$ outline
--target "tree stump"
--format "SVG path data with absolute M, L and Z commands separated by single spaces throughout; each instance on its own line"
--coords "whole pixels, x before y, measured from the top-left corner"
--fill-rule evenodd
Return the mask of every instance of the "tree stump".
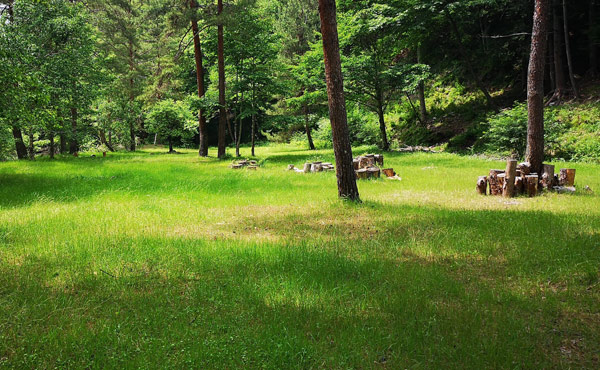
M 504 170 L 490 170 L 489 176 L 488 179 L 490 190 L 490 195 L 494 195 L 494 196 L 503 194 L 502 193 L 502 186 L 499 182 L 498 177 L 499 174 L 504 174 Z
M 477 185 L 477 192 L 482 195 L 487 195 L 487 187 L 488 181 L 486 176 L 481 176 L 478 178 Z
M 292 171 L 295 170 L 295 165 L 291 164 L 289 164 L 287 169 L 288 171 Z
M 316 162 L 312 164 L 311 168 L 311 172 L 322 172 L 323 170 L 322 164 L 320 162 Z
M 375 165 L 375 162 L 374 157 L 362 156 L 364 157 L 359 157 L 359 169 L 367 168 Z
M 386 177 L 394 177 L 396 174 L 392 167 L 387 169 L 384 169 L 382 170 Z
M 517 160 L 508 160 L 505 173 L 505 180 L 503 188 L 503 196 L 509 198 L 514 196 L 515 180 L 516 176 Z
M 369 175 L 368 170 L 364 168 L 356 171 L 355 172 L 358 179 L 367 179 Z
M 379 168 L 377 167 L 371 167 L 367 169 L 368 175 L 369 173 L 368 177 L 371 177 L 380 178 L 381 174 L 381 172 Z
M 554 180 L 554 176 L 555 168 L 553 165 L 548 165 L 544 164 L 543 167 L 543 171 L 541 180 L 541 184 L 544 189 L 552 189 Z
M 374 156 L 376 164 L 382 167 L 384 166 L 384 156 L 382 155 L 376 155 Z
M 360 169 L 360 163 L 359 159 L 354 159 L 353 162 L 353 166 L 355 171 Z
M 528 175 L 525 177 L 526 179 L 525 183 L 526 191 L 529 197 L 534 197 L 537 195 L 538 189 L 539 178 L 537 174 L 533 175 Z
M 573 187 L 575 182 L 576 169 L 561 169 L 560 171 L 559 180 L 559 184 L 560 186 Z
M 312 172 L 311 171 L 311 169 L 312 163 L 308 163 L 308 162 L 304 164 L 303 172 L 306 173 Z

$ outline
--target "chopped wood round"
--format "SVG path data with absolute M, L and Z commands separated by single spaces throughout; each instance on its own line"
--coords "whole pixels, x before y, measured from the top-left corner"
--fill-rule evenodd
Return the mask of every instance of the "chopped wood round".
M 369 177 L 371 177 L 380 178 L 381 174 L 381 172 L 379 168 L 377 167 L 371 167 L 367 169 L 368 174 L 369 172 Z
M 481 176 L 478 178 L 477 185 L 477 192 L 482 195 L 487 195 L 487 182 L 488 184 L 487 177 L 485 176 Z
M 505 171 L 496 169 L 494 170 L 490 170 L 489 176 L 488 179 L 490 191 L 490 195 L 495 195 L 493 196 L 501 195 L 503 190 L 502 185 L 499 180 L 498 177 L 501 173 L 503 175 Z
M 509 198 L 514 196 L 515 180 L 516 176 L 517 160 L 508 160 L 506 169 L 505 174 L 505 179 L 503 187 L 503 196 Z
M 387 168 L 382 170 L 386 177 L 394 177 L 396 174 L 393 168 Z
M 527 175 L 525 178 L 525 186 L 527 194 L 530 197 L 534 197 L 537 195 L 538 189 L 539 178 L 537 174 L 533 175 Z
M 307 162 L 307 163 L 304 164 L 303 172 L 306 173 L 307 173 L 311 172 L 311 168 L 312 164 Z
M 356 171 L 355 172 L 358 179 L 367 179 L 369 175 L 367 169 L 360 169 Z
M 560 186 L 573 187 L 575 182 L 576 169 L 561 169 L 560 171 L 559 180 L 559 184 Z
M 554 185 L 554 178 L 555 166 L 551 165 L 544 164 L 543 167 L 543 171 L 541 180 L 541 184 L 544 189 L 552 189 Z

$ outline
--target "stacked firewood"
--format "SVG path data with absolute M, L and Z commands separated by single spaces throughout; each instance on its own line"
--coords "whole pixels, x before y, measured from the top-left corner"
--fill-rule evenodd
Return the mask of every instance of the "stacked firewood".
M 477 190 L 479 194 L 487 195 L 489 190 L 490 195 L 509 197 L 525 194 L 530 197 L 534 197 L 543 190 L 555 190 L 561 192 L 574 192 L 575 169 L 560 169 L 560 175 L 555 174 L 555 166 L 551 165 L 543 165 L 543 171 L 541 175 L 537 173 L 532 173 L 530 164 L 526 162 L 518 164 L 516 160 L 509 160 L 505 170 L 494 169 L 490 170 L 489 176 L 479 176 L 477 183 Z
M 382 172 L 388 178 L 398 178 L 398 177 L 392 168 L 387 168 L 381 169 L 384 165 L 384 159 L 383 155 L 375 154 L 366 154 L 368 155 L 360 156 L 353 159 L 353 164 L 357 179 L 381 178 Z
M 317 161 L 319 162 L 309 162 L 305 163 L 303 169 L 296 168 L 295 165 L 291 164 L 287 167 L 289 171 L 294 171 L 298 173 L 309 173 L 324 172 L 335 171 L 335 168 L 332 163 L 327 162 L 323 162 Z
M 233 169 L 241 169 L 246 168 L 249 170 L 256 170 L 258 169 L 258 165 L 257 161 L 253 160 L 249 160 L 247 159 L 245 160 L 235 161 L 230 167 Z

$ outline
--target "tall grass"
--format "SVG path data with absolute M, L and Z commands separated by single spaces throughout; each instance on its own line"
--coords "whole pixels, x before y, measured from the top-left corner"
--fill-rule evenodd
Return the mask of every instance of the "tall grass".
M 600 197 L 582 190 L 585 185 L 600 191 L 600 166 L 575 163 L 579 192 L 575 195 L 546 194 L 535 199 L 521 198 L 510 200 L 475 195 L 475 178 L 502 163 L 448 154 L 386 154 L 386 166 L 394 167 L 403 181 L 384 180 L 360 182 L 362 205 L 337 201 L 334 173 L 307 175 L 284 171 L 287 166 L 314 159 L 334 160 L 330 150 L 311 152 L 284 146 L 258 148 L 259 171 L 232 171 L 224 161 L 198 158 L 193 150 L 169 156 L 154 148 L 137 154 L 117 153 L 101 159 L 88 157 L 0 163 L 0 367 L 31 368 L 378 368 L 485 368 L 600 367 L 600 345 Z M 373 148 L 357 148 L 361 154 Z

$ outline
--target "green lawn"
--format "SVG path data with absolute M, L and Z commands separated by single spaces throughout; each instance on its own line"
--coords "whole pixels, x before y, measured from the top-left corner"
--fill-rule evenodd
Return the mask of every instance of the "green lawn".
M 306 159 L 334 160 L 331 151 L 310 152 L 278 145 L 257 150 L 262 167 L 256 172 L 230 170 L 228 161 L 198 158 L 194 151 L 168 156 L 153 148 L 136 154 L 109 154 L 107 158 L 74 158 L 0 163 L 0 368 L 418 368 L 600 368 L 600 165 L 576 164 L 579 192 L 575 195 L 546 194 L 535 199 L 517 198 L 513 200 L 475 195 L 476 178 L 503 163 L 448 154 L 386 154 L 386 166 L 394 167 L 403 181 L 379 180 L 359 183 L 362 205 L 338 201 L 334 173 L 307 175 L 284 171 L 288 164 L 302 165 Z M 581 190 L 588 184 L 596 193 Z M 354 150 L 357 155 L 371 149 Z

